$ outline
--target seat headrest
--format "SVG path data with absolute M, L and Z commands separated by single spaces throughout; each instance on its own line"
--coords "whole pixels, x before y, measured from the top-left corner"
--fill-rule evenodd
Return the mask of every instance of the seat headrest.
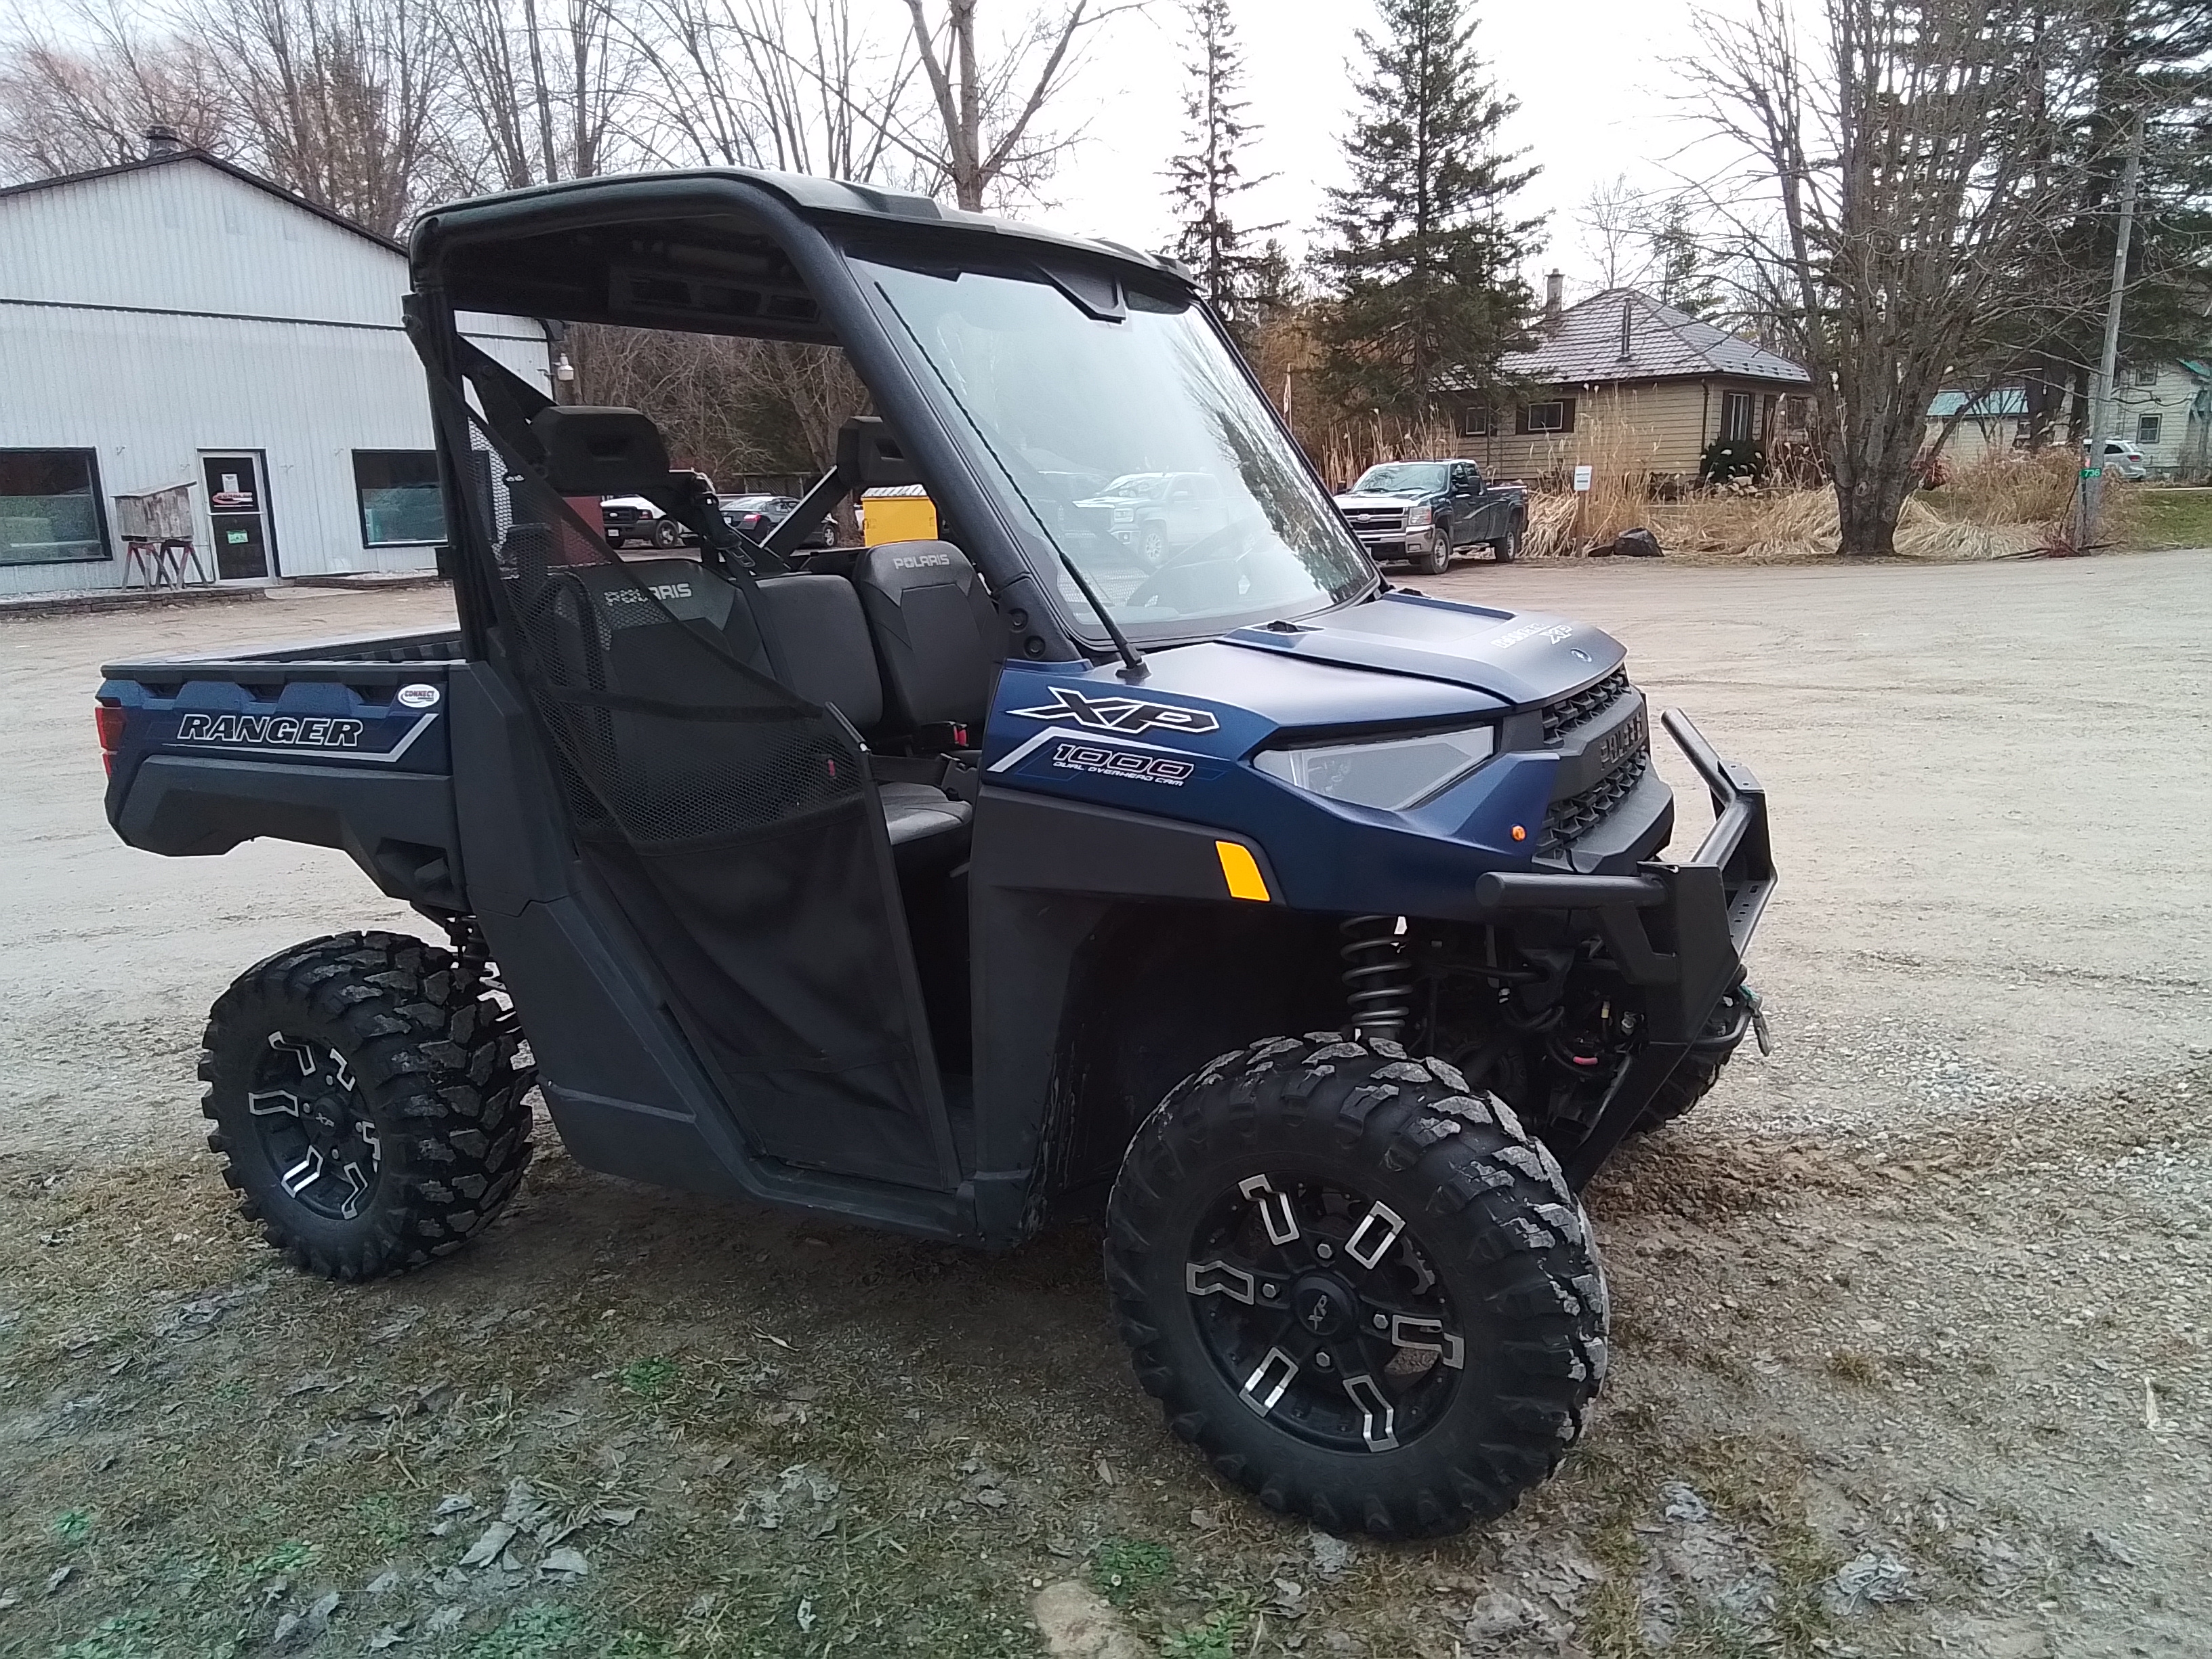
M 531 422 L 532 430 L 544 451 L 547 479 L 557 494 L 574 496 L 639 494 L 664 489 L 669 482 L 670 465 L 665 444 L 654 422 L 639 411 L 628 408 L 554 405 L 541 410 Z
M 838 434 L 837 472 L 849 490 L 914 485 L 923 482 L 901 445 L 879 416 L 855 416 L 845 421 Z
M 948 723 L 981 727 L 987 714 L 991 682 L 1004 656 L 1005 632 L 986 586 L 963 552 L 943 540 L 917 540 L 880 544 L 860 554 L 851 577 L 869 620 L 884 672 L 888 713 L 902 729 Z

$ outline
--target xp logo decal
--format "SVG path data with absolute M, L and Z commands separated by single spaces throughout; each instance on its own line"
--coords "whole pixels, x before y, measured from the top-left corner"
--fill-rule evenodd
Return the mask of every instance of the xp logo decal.
M 1072 688 L 1055 686 L 1049 689 L 1055 702 L 1049 706 L 1009 711 L 1017 716 L 1043 720 L 1067 720 L 1089 730 L 1133 735 L 1153 730 L 1166 730 L 1194 735 L 1219 731 L 1219 720 L 1210 712 L 1179 706 L 1152 703 L 1125 696 L 1092 697 Z

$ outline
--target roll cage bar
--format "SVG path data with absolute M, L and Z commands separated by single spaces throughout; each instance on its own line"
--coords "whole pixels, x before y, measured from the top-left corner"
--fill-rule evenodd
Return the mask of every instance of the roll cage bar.
M 943 402 L 890 330 L 848 258 L 854 250 L 981 267 L 1022 267 L 1053 283 L 1092 317 L 1117 314 L 1121 285 L 1132 280 L 1188 301 L 1227 339 L 1180 264 L 1118 246 L 942 207 L 929 198 L 798 175 L 727 169 L 580 179 L 441 206 L 422 217 L 410 239 L 410 325 L 433 372 L 458 381 L 465 353 L 454 315 L 478 312 L 840 346 L 869 390 L 885 428 L 877 477 L 856 473 L 846 454 L 765 544 L 770 555 L 789 555 L 847 489 L 888 480 L 892 465 L 908 468 L 901 481 L 923 481 L 984 577 L 1010 625 L 1009 653 L 1034 660 L 1109 660 L 1121 652 L 1111 624 L 1061 589 L 1061 553 L 1010 509 Z M 478 651 L 489 595 L 456 573 L 465 637 Z M 1252 392 L 1272 414 L 1273 406 L 1232 349 Z M 488 548 L 464 562 L 488 568 Z M 463 458 L 449 455 L 451 489 Z M 1319 492 L 1327 485 L 1304 464 Z

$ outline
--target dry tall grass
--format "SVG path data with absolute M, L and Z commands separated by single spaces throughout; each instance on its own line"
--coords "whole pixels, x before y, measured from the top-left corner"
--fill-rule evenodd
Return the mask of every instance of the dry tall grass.
M 1579 504 L 1563 480 L 1547 480 L 1531 497 L 1525 550 L 1533 556 L 1573 556 L 1608 543 L 1622 531 L 1642 525 L 1654 532 L 1668 555 L 1698 561 L 1775 562 L 1833 556 L 1840 538 L 1834 492 L 1826 488 L 1784 491 L 1722 487 L 1676 501 L 1657 501 L 1632 447 L 1601 432 L 1593 453 L 1593 489 Z M 1942 489 L 1908 497 L 1901 514 L 1894 546 L 1899 556 L 1942 561 L 1972 561 L 2017 556 L 2040 549 L 2071 546 L 2077 466 L 2065 451 L 1997 457 L 1951 472 Z M 2139 514 L 2136 489 L 2118 483 L 2107 489 L 2100 543 L 2125 540 Z

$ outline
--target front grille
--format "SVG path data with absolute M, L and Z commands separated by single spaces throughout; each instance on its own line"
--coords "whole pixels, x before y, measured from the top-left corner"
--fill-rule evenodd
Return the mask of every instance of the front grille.
M 1346 518 L 1356 531 L 1369 532 L 1401 532 L 1404 527 L 1404 514 L 1401 508 L 1356 508 L 1346 510 Z
M 1620 698 L 1629 694 L 1631 688 L 1625 665 L 1595 684 L 1568 697 L 1547 705 L 1542 711 L 1544 742 L 1548 744 L 1556 742 L 1577 726 L 1604 713 Z
M 1633 791 L 1650 769 L 1650 758 L 1648 747 L 1628 757 L 1595 785 L 1576 796 L 1552 803 L 1547 808 L 1537 855 L 1559 856 L 1602 821 Z

